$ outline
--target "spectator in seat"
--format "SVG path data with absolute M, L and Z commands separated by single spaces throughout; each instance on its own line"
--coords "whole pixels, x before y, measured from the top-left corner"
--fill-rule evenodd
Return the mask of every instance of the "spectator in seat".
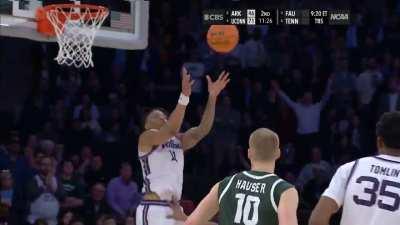
M 321 168 L 317 167 L 313 168 L 313 174 L 314 174 L 313 178 L 306 183 L 302 192 L 302 196 L 306 205 L 312 206 L 316 205 L 324 190 L 328 187 L 329 183 L 329 179 Z
M 249 34 L 249 39 L 245 42 L 243 47 L 244 49 L 243 53 L 246 53 L 243 55 L 244 59 L 244 65 L 248 70 L 248 74 L 252 76 L 252 78 L 256 78 L 260 79 L 262 77 L 257 77 L 257 75 L 261 75 L 259 70 L 266 62 L 267 56 L 264 45 L 261 38 L 262 37 L 261 30 L 257 28 L 253 31 L 253 32 Z
M 101 128 L 99 121 L 91 117 L 93 116 L 91 115 L 89 110 L 84 108 L 81 113 L 79 118 L 81 123 L 81 129 L 86 132 L 89 133 L 97 135 L 102 131 L 102 126 Z
M 400 81 L 398 77 L 397 76 L 393 76 L 389 78 L 387 86 L 387 90 L 380 96 L 378 106 L 378 114 L 377 118 L 379 118 L 383 113 L 387 112 L 391 112 L 400 110 L 400 100 L 399 96 L 400 90 Z
M 96 223 L 94 224 L 99 225 L 103 225 L 104 218 L 107 216 L 104 214 L 101 215 L 96 218 Z
M 0 203 L 8 207 L 9 208 L 11 208 L 13 204 L 14 195 L 13 190 L 13 179 L 11 174 L 9 171 L 5 170 L 6 171 L 2 171 L 0 175 Z
M 81 160 L 84 162 L 90 162 L 92 160 L 93 156 L 93 152 L 92 148 L 88 145 L 84 145 L 82 148 L 81 153 Z
M 267 96 L 265 92 L 262 84 L 260 81 L 256 81 L 253 86 L 253 92 L 250 101 L 250 109 L 253 116 L 257 110 L 262 110 L 262 112 L 265 108 L 265 104 L 267 101 Z
M 251 116 L 252 115 L 248 112 L 244 112 L 242 118 L 241 126 L 239 132 L 239 144 L 242 146 L 246 146 L 248 142 L 248 138 L 252 131 L 254 130 L 255 126 L 253 119 Z
M 351 142 L 352 146 L 354 146 L 359 152 L 361 148 L 361 141 L 360 132 L 361 134 L 360 125 L 360 120 L 358 116 L 356 115 L 355 114 L 352 118 L 351 125 L 350 134 Z
M 312 151 L 312 162 L 306 165 L 301 171 L 297 180 L 296 184 L 304 200 L 305 206 L 312 206 L 316 204 L 321 196 L 323 192 L 329 184 L 330 179 L 333 173 L 333 169 L 331 165 L 327 162 L 321 159 L 321 152 L 319 148 L 315 147 Z
M 331 176 L 333 172 L 332 166 L 326 161 L 322 160 L 322 158 L 321 149 L 318 147 L 314 147 L 311 152 L 312 152 L 312 161 L 303 167 L 297 179 L 296 184 L 296 185 L 301 192 L 304 188 L 307 183 L 312 180 L 316 178 L 317 175 L 321 175 L 327 179 L 327 182 Z
M 0 177 L 0 217 L 3 218 L 10 223 L 13 224 L 16 222 L 16 197 L 12 175 L 9 170 L 6 170 L 1 172 Z
M 99 155 L 95 155 L 93 158 L 93 159 L 90 166 L 86 172 L 84 176 L 84 179 L 87 187 L 88 186 L 89 187 L 99 182 L 103 183 L 107 183 L 109 178 L 107 173 L 105 169 L 103 164 L 103 160 L 101 156 Z
M 81 155 L 79 162 L 80 161 L 78 168 L 78 173 L 81 175 L 85 174 L 91 163 L 93 159 L 93 152 L 91 147 L 87 145 L 84 145 L 81 150 L 80 156 Z
M 69 225 L 73 219 L 74 217 L 74 213 L 72 211 L 68 210 L 66 211 L 64 211 L 59 214 L 59 220 L 58 225 Z
M 29 214 L 27 219 L 30 224 L 36 223 L 34 222 L 39 219 L 43 219 L 50 225 L 57 225 L 57 218 L 59 211 L 60 206 L 59 199 L 61 199 L 63 195 L 62 188 L 53 173 L 54 170 L 53 159 L 45 155 L 41 160 L 38 174 L 33 177 L 33 178 L 29 183 L 26 188 L 26 195 L 29 202 Z
M 321 112 L 328 101 L 331 93 L 331 84 L 332 78 L 330 78 L 327 85 L 324 95 L 322 97 L 320 102 L 313 103 L 313 97 L 312 92 L 305 92 L 301 101 L 297 102 L 291 100 L 289 96 L 287 96 L 285 92 L 280 89 L 278 82 L 274 81 L 271 82 L 272 89 L 276 91 L 278 95 L 294 112 L 296 116 L 297 120 L 297 132 L 296 155 L 297 161 L 300 165 L 304 165 L 305 162 L 307 162 L 309 154 L 308 152 L 312 147 L 316 145 L 319 138 L 319 134 L 320 120 Z
M 220 171 L 220 167 L 223 163 L 227 156 L 230 156 L 236 154 L 230 150 L 233 150 L 237 142 L 238 138 L 238 133 L 240 129 L 241 121 L 241 116 L 240 112 L 232 107 L 231 99 L 228 95 L 224 95 L 222 100 L 222 104 L 216 107 L 215 118 L 215 124 L 213 129 L 212 138 L 214 142 L 215 147 L 219 151 L 213 151 L 214 157 L 214 163 L 213 161 L 214 171 Z
M 45 155 L 43 152 L 39 151 L 35 151 L 34 154 L 33 159 L 31 163 L 33 163 L 30 166 L 32 177 L 37 174 L 40 168 L 42 158 L 46 156 Z
M 61 173 L 59 178 L 59 182 L 63 189 L 65 196 L 65 198 L 61 205 L 63 207 L 61 208 L 72 209 L 76 209 L 80 208 L 83 204 L 84 189 L 83 186 L 77 177 L 75 176 L 73 163 L 67 160 L 62 163 Z
M 70 156 L 70 160 L 73 164 L 75 169 L 79 168 L 78 171 L 80 174 L 78 175 L 83 176 L 84 176 L 85 173 L 81 173 L 80 169 L 83 163 L 81 163 L 81 160 L 79 154 L 73 154 Z M 89 164 L 89 166 L 91 162 L 90 160 Z
M 70 122 L 69 129 L 66 130 L 64 134 L 64 142 L 66 146 L 64 148 L 69 149 L 71 154 L 78 154 L 77 150 L 80 149 L 83 144 L 88 142 L 90 139 L 90 135 L 86 131 L 82 129 L 82 124 L 79 119 L 75 119 Z
M 111 210 L 105 199 L 105 195 L 106 189 L 103 183 L 95 183 L 91 188 L 89 197 L 85 199 L 84 204 L 81 211 L 82 215 L 86 219 L 85 224 L 96 224 L 96 220 L 99 220 L 96 218 L 100 218 L 101 215 L 111 213 Z
M 354 74 L 349 71 L 348 64 L 348 59 L 344 57 L 341 57 L 336 60 L 336 62 L 334 74 L 335 79 L 332 82 L 332 88 L 334 93 L 340 92 L 353 90 L 355 89 L 355 85 L 356 79 L 355 74 Z
M 85 225 L 83 220 L 79 218 L 74 218 L 70 223 L 69 225 Z
M 37 148 L 39 143 L 38 142 L 38 138 L 36 134 L 34 133 L 30 133 L 32 134 L 29 134 L 26 141 L 26 146 L 24 146 L 32 149 L 36 149 Z
M 56 145 L 52 140 L 46 139 L 47 140 L 42 140 L 40 143 L 40 151 L 44 153 L 45 155 L 50 157 L 54 159 L 53 160 L 56 160 L 56 156 L 55 151 Z M 57 163 L 60 163 L 56 161 L 56 165 L 55 163 L 54 165 L 55 170 L 57 167 Z
M 113 178 L 109 183 L 107 187 L 107 201 L 112 209 L 118 220 L 125 220 L 127 216 L 132 215 L 136 210 L 136 208 L 139 204 L 142 198 L 140 193 L 138 191 L 138 187 L 136 183 L 132 179 L 132 169 L 130 163 L 122 163 L 120 170 L 120 176 Z
M 13 171 L 17 161 L 20 157 L 19 156 L 21 148 L 20 140 L 18 134 L 12 131 L 9 135 L 7 142 L 4 148 L 1 149 L 0 154 L 0 169 L 5 170 L 11 170 Z
M 8 170 L 10 171 L 15 182 L 15 188 L 19 190 L 25 185 L 27 180 L 31 178 L 32 173 L 30 173 L 30 164 L 26 157 L 22 154 L 20 141 L 18 133 L 16 131 L 10 133 L 10 136 L 8 142 L 4 151 L 0 151 L 0 170 Z
M 346 155 L 350 155 L 352 160 L 356 160 L 355 159 L 360 157 L 360 155 L 364 154 L 365 156 L 365 152 L 361 152 L 359 151 L 364 149 L 357 149 L 352 143 L 350 138 L 346 135 L 340 135 L 335 142 L 336 144 L 334 145 L 335 153 L 333 160 L 335 163 L 339 161 L 339 156 Z
M 82 96 L 81 103 L 75 107 L 73 113 L 73 117 L 74 119 L 78 119 L 84 110 L 88 110 L 89 112 L 90 118 L 97 121 L 98 120 L 100 116 L 99 111 L 97 107 L 91 100 L 89 95 L 87 94 L 85 94 Z
M 113 216 L 109 215 L 107 216 L 105 216 L 103 220 L 103 224 L 101 225 L 117 225 L 117 221 Z
M 377 61 L 375 57 L 372 57 L 368 59 L 367 68 L 357 77 L 356 84 L 356 88 L 361 105 L 365 107 L 362 107 L 367 110 L 368 105 L 370 104 L 374 94 L 377 89 L 383 80 L 383 76 L 379 69 L 379 67 Z
M 133 217 L 127 217 L 125 221 L 125 224 L 123 225 L 135 225 L 136 221 L 135 223 L 135 218 Z
M 250 80 L 248 77 L 244 77 L 241 82 L 241 86 L 235 93 L 240 101 L 239 107 L 244 111 L 247 111 L 251 109 L 251 105 L 253 97 L 253 93 L 254 91 Z

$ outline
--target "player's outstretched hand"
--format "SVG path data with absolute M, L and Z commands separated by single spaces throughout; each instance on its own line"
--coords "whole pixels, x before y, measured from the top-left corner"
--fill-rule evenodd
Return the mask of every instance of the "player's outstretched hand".
M 178 221 L 185 221 L 187 219 L 187 215 L 184 212 L 178 201 L 174 200 L 173 200 L 169 203 L 170 205 L 171 210 L 172 208 L 172 214 L 168 215 L 167 218 L 174 219 Z
M 189 97 L 191 94 L 192 88 L 191 90 L 193 83 L 194 85 L 194 80 L 191 80 L 191 76 L 190 75 L 186 69 L 185 67 L 182 67 L 181 73 L 182 81 L 182 94 Z
M 213 97 L 217 97 L 220 93 L 226 86 L 229 82 L 230 81 L 228 72 L 223 71 L 219 76 L 217 80 L 213 82 L 210 77 L 210 76 L 207 75 L 206 77 L 207 79 L 209 95 Z

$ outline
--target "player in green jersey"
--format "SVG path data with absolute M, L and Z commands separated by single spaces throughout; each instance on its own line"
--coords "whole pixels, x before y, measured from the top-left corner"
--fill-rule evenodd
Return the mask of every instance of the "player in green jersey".
M 201 202 L 193 213 L 188 218 L 183 214 L 179 207 L 173 206 L 175 219 L 185 220 L 185 225 L 208 225 L 215 224 L 209 221 L 219 212 L 219 225 L 298 225 L 296 213 L 298 204 L 298 194 L 294 186 L 285 181 L 274 174 L 275 162 L 280 156 L 279 141 L 277 134 L 266 128 L 260 128 L 252 133 L 249 140 L 249 145 L 248 156 L 251 162 L 251 171 L 245 171 L 226 178 L 214 186 L 206 197 Z

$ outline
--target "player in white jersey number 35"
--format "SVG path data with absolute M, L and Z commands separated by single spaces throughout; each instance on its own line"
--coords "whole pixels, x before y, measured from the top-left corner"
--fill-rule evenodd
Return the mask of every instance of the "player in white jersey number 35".
M 225 72 L 221 73 L 214 83 L 208 75 L 207 78 L 209 95 L 207 104 L 199 126 L 194 127 L 183 133 L 179 133 L 191 92 L 191 87 L 193 82 L 185 68 L 182 68 L 182 91 L 178 103 L 172 113 L 167 118 L 167 114 L 161 110 L 155 109 L 149 112 L 145 119 L 145 130 L 139 137 L 138 145 L 139 155 L 142 167 L 144 183 L 143 187 L 144 197 L 136 212 L 136 225 L 175 225 L 180 223 L 172 219 L 167 217 L 173 213 L 168 203 L 173 200 L 180 200 L 181 196 L 183 181 L 184 155 L 184 151 L 190 149 L 209 133 L 213 123 L 217 98 L 220 93 L 225 87 L 229 81 L 229 74 Z
M 362 158 L 344 165 L 339 168 L 333 178 L 329 186 L 323 194 L 312 214 L 309 225 L 328 225 L 331 216 L 343 206 L 341 225 L 400 225 L 400 112 L 391 112 L 383 114 L 376 126 L 377 144 L 379 155 L 375 156 Z

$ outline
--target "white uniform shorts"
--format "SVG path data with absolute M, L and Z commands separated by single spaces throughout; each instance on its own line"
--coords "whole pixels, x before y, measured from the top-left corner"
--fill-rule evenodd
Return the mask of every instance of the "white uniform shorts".
M 180 221 L 177 221 L 173 219 L 167 218 L 170 215 L 172 215 L 172 209 L 170 208 L 168 203 L 164 201 L 142 201 L 142 203 L 137 207 L 136 214 L 136 225 L 183 225 L 184 223 Z

